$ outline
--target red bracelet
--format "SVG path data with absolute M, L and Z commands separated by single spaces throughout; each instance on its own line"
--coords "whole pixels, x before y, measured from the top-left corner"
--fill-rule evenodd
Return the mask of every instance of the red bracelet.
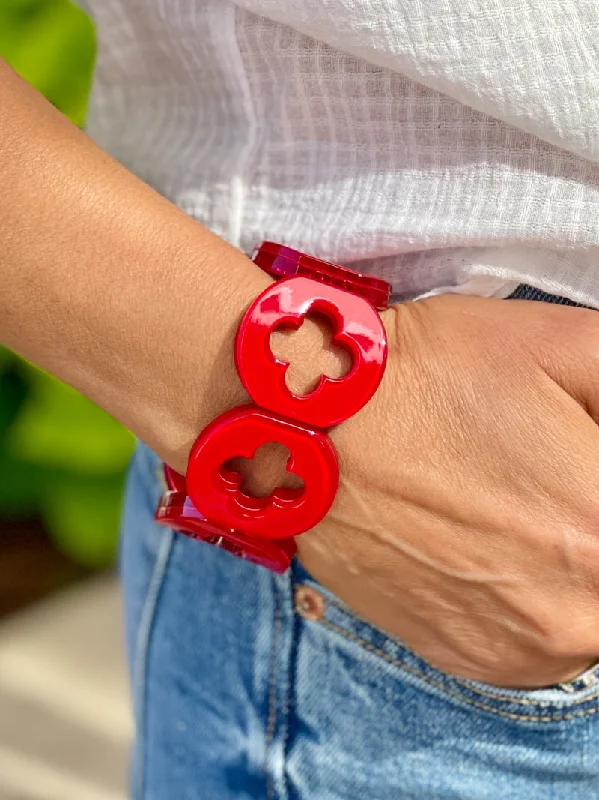
M 241 381 L 254 403 L 223 413 L 202 431 L 192 448 L 185 477 L 165 466 L 167 487 L 156 513 L 156 521 L 186 535 L 221 547 L 237 556 L 284 573 L 297 549 L 293 538 L 316 526 L 330 510 L 338 487 L 338 467 L 335 449 L 325 430 L 353 416 L 372 398 L 384 374 L 387 351 L 384 327 L 376 309 L 387 308 L 391 289 L 388 283 L 303 254 L 281 245 L 265 242 L 254 251 L 253 261 L 278 280 L 256 299 L 243 318 L 235 341 L 235 362 Z M 315 390 L 301 397 L 288 390 L 285 379 L 288 363 L 275 358 L 270 347 L 270 336 L 279 327 L 299 328 L 309 312 L 326 315 L 334 330 L 333 343 L 346 347 L 352 357 L 352 369 L 341 379 L 322 377 Z M 272 441 L 284 444 L 291 453 L 287 468 L 303 481 L 303 488 L 295 490 L 277 488 L 266 498 L 252 498 L 241 490 L 241 475 L 224 467 L 234 457 L 252 458 L 260 446 Z

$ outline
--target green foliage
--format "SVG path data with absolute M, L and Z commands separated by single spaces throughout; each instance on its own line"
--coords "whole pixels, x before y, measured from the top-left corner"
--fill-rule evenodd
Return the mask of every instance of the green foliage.
M 123 437 L 122 427 L 97 406 L 69 387 L 31 366 L 24 364 L 29 392 L 6 438 L 7 449 L 19 454 L 25 460 L 49 467 L 75 471 L 80 474 L 91 476 L 113 475 L 126 467 L 130 454 L 129 437 Z
M 124 474 L 133 444 L 132 436 L 95 405 L 70 388 L 0 347 L 0 515 L 14 517 L 37 514 L 42 517 L 51 536 L 72 557 L 88 567 L 102 567 L 112 562 L 115 553 Z M 83 123 L 93 67 L 95 46 L 93 25 L 82 11 L 67 0 L 0 0 L 0 55 L 76 124 Z
M 27 80 L 73 121 L 79 125 L 83 123 L 93 68 L 95 49 L 94 27 L 84 12 L 66 0 L 0 0 L 0 54 Z

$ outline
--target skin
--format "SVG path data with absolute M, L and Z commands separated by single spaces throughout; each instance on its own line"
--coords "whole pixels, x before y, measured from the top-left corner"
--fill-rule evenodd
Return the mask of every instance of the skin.
M 432 663 L 450 672 L 500 685 L 541 686 L 572 678 L 594 661 L 599 650 L 599 461 L 599 315 L 578 309 L 474 298 L 445 297 L 393 307 L 382 315 L 389 339 L 389 362 L 383 383 L 372 401 L 357 415 L 331 432 L 340 456 L 341 486 L 331 513 L 318 527 L 298 539 L 300 557 L 313 575 L 367 619 L 402 638 Z M 194 437 L 218 413 L 248 400 L 233 368 L 233 337 L 245 310 L 270 280 L 244 255 L 206 230 L 121 167 L 64 119 L 5 65 L 0 63 L 0 229 L 2 236 L 0 263 L 0 340 L 92 398 L 183 473 Z M 346 355 L 330 345 L 327 324 L 312 318 L 295 333 L 279 332 L 273 338 L 273 350 L 290 362 L 289 385 L 299 393 L 309 389 L 320 372 L 340 376 L 349 368 Z M 242 464 L 247 489 L 258 494 L 292 479 L 284 473 L 286 457 L 275 445 L 264 448 L 252 465 Z

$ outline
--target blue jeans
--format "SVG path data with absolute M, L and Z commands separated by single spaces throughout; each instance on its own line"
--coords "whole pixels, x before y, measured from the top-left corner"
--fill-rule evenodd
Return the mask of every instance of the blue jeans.
M 132 780 L 134 800 L 531 800 L 597 800 L 599 796 L 599 668 L 568 684 L 535 691 L 505 690 L 452 677 L 430 666 L 409 648 L 354 615 L 346 606 L 315 582 L 297 562 L 286 576 L 276 576 L 215 548 L 172 533 L 154 523 L 152 517 L 161 491 L 158 458 L 144 446 L 138 449 L 131 470 L 125 511 L 122 559 L 128 637 L 137 731 Z

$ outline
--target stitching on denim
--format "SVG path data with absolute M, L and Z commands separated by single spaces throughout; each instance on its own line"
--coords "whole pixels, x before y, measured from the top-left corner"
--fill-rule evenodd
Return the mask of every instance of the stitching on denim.
M 454 681 L 473 693 L 495 700 L 499 702 L 532 706 L 540 709 L 546 707 L 547 703 L 540 700 L 536 700 L 531 698 L 512 698 L 502 697 L 491 692 L 475 686 L 472 686 L 459 678 L 455 676 Z M 402 646 L 380 628 L 364 619 L 359 615 L 351 612 L 351 616 L 360 622 L 370 627 L 395 644 Z M 599 697 L 599 688 L 597 691 L 583 697 L 572 700 L 568 703 L 569 707 L 594 700 Z M 341 603 L 332 598 L 327 598 L 327 603 L 347 615 L 348 611 Z M 391 658 L 383 651 L 373 647 L 373 645 L 369 645 L 369 649 L 374 648 L 376 652 L 382 653 L 387 658 Z M 393 663 L 404 665 L 404 661 L 400 659 L 394 659 Z M 455 692 L 456 696 L 462 696 L 459 692 Z M 445 687 L 443 687 L 445 691 L 450 691 Z M 431 664 L 431 669 L 435 669 Z
M 273 595 L 275 607 L 272 644 L 271 649 L 269 672 L 269 712 L 266 731 L 265 746 L 265 760 L 266 800 L 275 800 L 275 793 L 274 782 L 269 769 L 269 755 L 275 734 L 277 714 L 277 686 L 276 675 L 278 644 L 282 623 L 282 615 L 279 592 L 276 580 L 273 579 Z
M 162 538 L 157 555 L 141 615 L 136 644 L 133 686 L 135 687 L 135 712 L 137 732 L 136 751 L 136 773 L 133 777 L 132 789 L 135 800 L 142 800 L 145 791 L 146 753 L 145 742 L 146 736 L 147 676 L 149 660 L 149 653 L 159 596 L 162 588 L 174 540 L 174 533 L 170 529 L 160 528 L 159 531 Z
M 541 708 L 546 707 L 547 703 L 542 701 L 529 698 L 521 698 L 515 697 L 511 699 L 508 697 L 502 697 L 499 690 L 497 694 L 472 685 L 458 678 L 454 680 L 466 689 L 481 696 L 487 697 L 501 702 L 512 703 L 516 703 L 520 705 L 526 705 L 535 706 Z M 578 705 L 599 698 L 599 689 L 586 696 L 570 700 L 568 706 Z
M 588 709 L 584 711 L 576 711 L 563 714 L 556 714 L 543 716 L 518 714 L 495 708 L 467 697 L 437 681 L 416 668 L 412 667 L 399 659 L 393 658 L 382 650 L 372 645 L 368 642 L 323 618 L 319 623 L 382 658 L 392 665 L 400 667 L 405 671 L 422 680 L 446 694 L 472 706 L 491 713 L 517 721 L 550 723 L 551 722 L 567 721 L 576 718 L 589 716 L 599 713 L 599 707 Z
M 290 700 L 292 680 L 290 671 L 294 648 L 293 637 L 290 644 L 289 659 L 286 664 L 285 675 L 285 691 L 283 707 L 283 713 L 281 737 L 281 743 L 283 764 L 285 765 L 287 754 L 287 748 L 289 736 L 289 724 Z M 284 768 L 281 780 L 281 793 L 284 798 L 288 796 L 285 771 Z M 291 601 L 292 620 L 293 618 L 293 598 Z M 288 606 L 286 609 L 286 619 L 289 620 Z M 293 631 L 291 631 L 291 636 L 294 636 Z M 286 601 L 289 602 L 289 595 Z M 289 582 L 287 585 L 289 591 Z

